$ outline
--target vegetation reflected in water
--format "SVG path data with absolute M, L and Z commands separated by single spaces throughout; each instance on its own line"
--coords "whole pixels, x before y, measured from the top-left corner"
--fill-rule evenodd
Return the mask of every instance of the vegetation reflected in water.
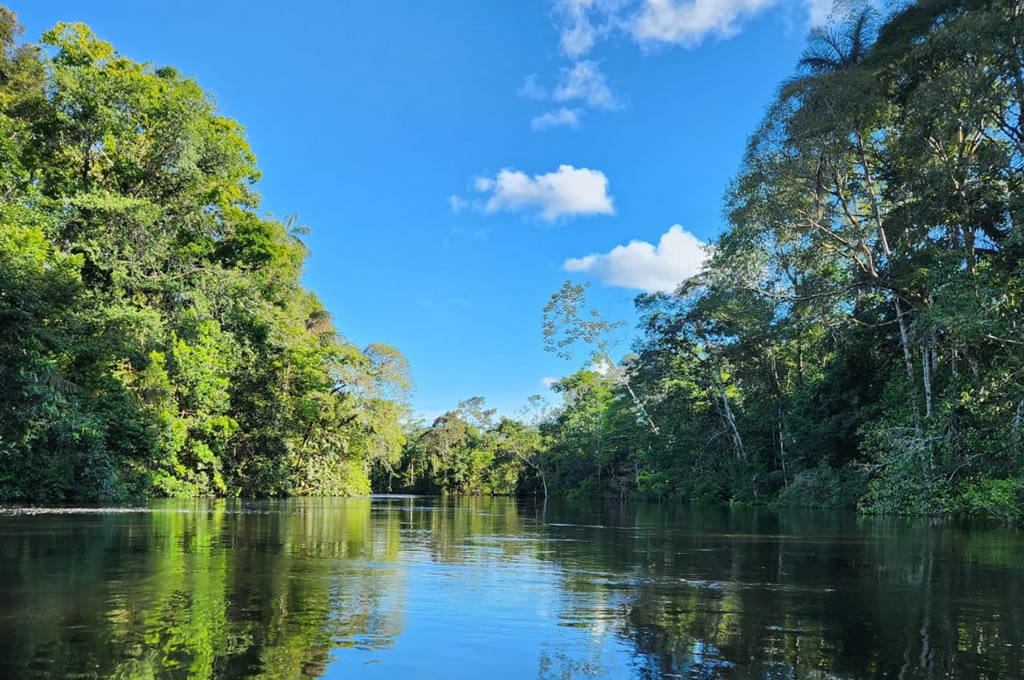
M 585 506 L 505 499 L 376 498 L 372 500 L 310 499 L 263 503 L 221 501 L 161 503 L 135 513 L 0 515 L 0 677 L 228 678 L 333 677 L 480 677 L 622 677 L 798 678 L 835 677 L 1007 677 L 1024 665 L 1024 570 L 1024 538 L 1019 531 L 813 513 L 782 513 L 639 505 Z

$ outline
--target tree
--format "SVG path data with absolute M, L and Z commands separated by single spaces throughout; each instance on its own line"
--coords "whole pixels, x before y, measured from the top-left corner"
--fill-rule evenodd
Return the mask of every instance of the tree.
M 556 352 L 561 358 L 569 359 L 572 355 L 570 349 L 575 343 L 580 342 L 597 347 L 601 356 L 629 393 L 641 417 L 648 423 L 655 435 L 660 431 L 641 401 L 630 386 L 628 378 L 609 354 L 611 333 L 622 326 L 623 322 L 608 322 L 601 319 L 596 309 L 590 309 L 588 319 L 581 310 L 585 305 L 585 292 L 590 283 L 579 286 L 566 281 L 558 292 L 554 293 L 544 310 L 543 334 L 546 351 Z
M 400 424 L 410 386 L 407 363 L 395 349 L 373 344 L 363 352 L 341 338 L 319 299 L 300 285 L 303 261 L 309 254 L 293 217 L 282 223 L 262 214 L 254 185 L 261 176 L 240 124 L 221 115 L 197 82 L 168 67 L 155 67 L 127 59 L 81 24 L 59 24 L 42 36 L 49 53 L 16 42 L 20 30 L 11 11 L 0 8 L 0 373 L 0 500 L 116 499 L 151 495 L 271 495 L 369 492 L 368 468 L 377 461 L 394 459 L 404 439 Z

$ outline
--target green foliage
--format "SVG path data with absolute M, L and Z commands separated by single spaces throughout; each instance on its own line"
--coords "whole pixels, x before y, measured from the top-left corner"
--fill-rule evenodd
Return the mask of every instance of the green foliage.
M 361 351 L 340 337 L 318 299 L 299 284 L 307 251 L 293 218 L 283 223 L 262 213 L 253 186 L 260 175 L 240 124 L 221 115 L 200 85 L 169 67 L 155 67 L 126 59 L 81 24 L 59 24 L 41 37 L 45 50 L 16 43 L 20 30 L 12 12 L 0 10 L 0 408 L 0 500 L 47 501 L 167 496 L 367 493 L 369 468 L 382 460 L 395 460 L 405 437 L 400 427 L 410 386 L 406 361 L 395 349 L 378 344 Z
M 796 76 L 785 83 L 750 140 L 741 170 L 725 195 L 729 227 L 714 243 L 704 270 L 672 292 L 637 297 L 641 334 L 631 355 L 615 365 L 609 355 L 611 332 L 620 326 L 586 310 L 586 286 L 566 282 L 544 309 L 543 337 L 547 349 L 567 359 L 581 342 L 597 353 L 609 374 L 579 370 L 553 385 L 564 403 L 536 424 L 543 443 L 521 472 L 519 492 L 537 493 L 539 475 L 552 493 L 583 497 L 632 497 L 740 504 L 858 507 L 864 512 L 914 514 L 962 513 L 1017 521 L 1024 513 L 1024 267 L 1024 121 L 1021 116 L 1024 16 L 1015 0 L 921 0 L 884 17 L 854 4 L 832 29 L 812 31 Z
M 777 504 L 783 506 L 828 509 L 851 509 L 856 507 L 858 502 L 865 492 L 864 474 L 850 467 L 833 468 L 823 459 L 816 467 L 798 472 L 788 484 L 778 495 Z
M 970 516 L 987 518 L 1010 522 L 1019 521 L 1024 515 L 1024 476 L 1006 479 L 988 479 L 969 484 L 962 493 L 963 512 Z
M 614 362 L 612 335 L 622 325 L 586 308 L 586 286 L 565 283 L 543 311 L 545 347 L 566 358 L 582 343 L 597 362 L 554 383 L 560 406 L 502 420 L 475 397 L 427 425 L 408 425 L 409 365 L 396 349 L 375 343 L 361 350 L 340 336 L 318 298 L 300 285 L 307 228 L 263 214 L 254 187 L 259 171 L 240 124 L 223 116 L 196 82 L 172 69 L 133 62 L 79 24 L 60 24 L 42 37 L 43 49 L 21 43 L 14 14 L 0 10 L 0 501 L 51 501 L 163 495 L 260 495 L 365 493 L 369 487 L 430 493 L 561 495 L 841 507 L 888 513 L 962 513 L 1018 520 L 1024 476 L 1024 129 L 1020 112 L 1024 15 L 1012 0 L 921 0 L 884 17 L 856 9 L 830 33 L 814 31 L 798 68 L 751 136 L 742 167 L 725 198 L 729 227 L 714 243 L 704 270 L 672 292 L 637 297 L 640 336 L 628 357 Z

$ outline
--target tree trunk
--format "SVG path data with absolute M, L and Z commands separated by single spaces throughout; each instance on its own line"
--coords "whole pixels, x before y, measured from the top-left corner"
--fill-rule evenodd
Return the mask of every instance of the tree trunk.
M 777 419 L 780 461 L 784 476 L 784 484 L 788 488 L 788 474 L 785 455 L 783 421 L 783 400 L 784 394 L 778 372 L 777 352 L 773 351 L 771 357 L 772 376 L 776 393 Z
M 1012 436 L 1014 455 L 1019 458 L 1021 453 L 1021 432 L 1022 418 L 1024 418 L 1024 400 L 1021 400 L 1018 405 L 1013 421 L 1011 432 L 1012 432 Z
M 610 367 L 616 374 L 629 393 L 633 402 L 641 414 L 647 421 L 656 436 L 660 435 L 659 429 L 647 411 L 642 402 L 633 390 L 628 380 L 618 367 L 609 354 L 604 343 L 599 341 L 598 346 Z
M 858 131 L 856 137 L 858 150 L 870 198 L 873 219 L 886 259 L 886 265 L 891 271 L 892 265 L 892 253 L 883 224 L 876 185 L 868 163 L 862 137 Z M 914 375 L 907 323 L 898 291 L 891 292 L 894 301 L 908 379 L 908 390 L 912 399 L 915 421 L 915 427 L 920 437 L 921 431 L 920 417 L 918 403 L 914 397 Z
M 716 375 L 715 380 L 723 406 L 723 414 L 730 428 L 735 453 L 737 458 L 741 459 L 745 458 L 745 454 L 742 439 L 735 422 L 735 418 L 729 405 L 723 382 L 722 381 L 720 375 Z
M 910 395 L 914 413 L 915 427 L 919 437 L 921 434 L 921 426 L 919 408 L 915 393 L 915 385 L 913 365 L 908 333 L 905 318 L 898 295 L 894 299 L 900 333 L 906 371 L 908 382 L 908 392 Z
M 545 501 L 548 497 L 548 489 L 546 481 L 546 475 L 542 469 L 535 463 L 526 457 L 523 453 L 519 451 L 518 447 L 511 445 L 511 447 L 516 456 L 522 460 L 527 465 L 534 469 L 541 478 L 544 491 L 544 495 Z
M 930 418 L 932 411 L 932 396 L 931 373 L 930 368 L 931 364 L 928 347 L 924 346 L 922 350 L 923 377 L 924 385 L 926 412 L 926 418 Z
M 788 474 L 786 462 L 786 455 L 784 445 L 784 437 L 782 419 L 781 405 L 780 404 L 777 415 L 778 421 L 779 450 L 781 466 L 784 476 L 784 484 L 788 489 Z

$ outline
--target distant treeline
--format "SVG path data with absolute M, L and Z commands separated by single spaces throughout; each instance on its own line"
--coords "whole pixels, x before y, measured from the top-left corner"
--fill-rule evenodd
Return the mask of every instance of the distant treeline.
M 552 411 L 537 407 L 524 422 L 494 418 L 477 398 L 410 437 L 399 465 L 381 468 L 376 482 L 381 489 L 478 493 L 539 493 L 860 508 L 866 512 L 959 513 L 1013 520 L 1024 516 L 1024 5 L 1016 0 L 920 0 L 884 17 L 865 7 L 831 26 L 811 31 L 804 56 L 751 137 L 743 166 L 725 196 L 729 226 L 714 244 L 704 273 L 681 284 L 676 293 L 638 296 L 642 336 L 624 361 L 577 372 L 553 385 L 564 402 Z M 584 287 L 566 284 L 546 309 L 545 334 L 551 349 L 564 353 L 583 343 L 604 359 L 614 325 L 588 313 Z
M 408 383 L 406 360 L 393 348 L 379 344 L 360 349 L 341 339 L 318 298 L 300 285 L 306 230 L 291 219 L 281 222 L 262 213 L 253 185 L 260 175 L 240 125 L 222 116 L 198 84 L 169 67 L 158 68 L 126 59 L 80 24 L 60 24 L 43 35 L 41 46 L 19 43 L 20 28 L 13 13 L 0 6 L 0 502 L 138 498 L 153 495 L 221 495 L 344 494 L 369 492 L 368 472 L 376 460 L 398 456 L 404 437 L 400 424 Z

